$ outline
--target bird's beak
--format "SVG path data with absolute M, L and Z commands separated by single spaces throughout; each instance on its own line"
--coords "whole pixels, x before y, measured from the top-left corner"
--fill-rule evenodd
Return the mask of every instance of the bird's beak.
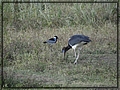
M 62 50 L 61 53 L 63 53 L 63 56 L 65 60 L 65 50 Z
M 65 59 L 65 51 L 64 53 L 64 61 Z

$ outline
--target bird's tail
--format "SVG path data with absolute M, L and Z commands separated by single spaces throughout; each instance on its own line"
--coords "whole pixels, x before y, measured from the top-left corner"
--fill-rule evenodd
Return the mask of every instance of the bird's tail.
M 45 40 L 43 43 L 47 43 Z

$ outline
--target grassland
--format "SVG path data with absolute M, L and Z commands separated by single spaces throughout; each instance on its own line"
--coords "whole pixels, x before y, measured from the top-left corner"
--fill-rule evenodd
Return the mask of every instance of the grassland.
M 8 10 L 11 9 L 4 6 L 4 19 L 3 46 L 4 44 L 3 53 L 3 65 L 4 83 L 5 81 L 4 87 L 116 87 L 117 85 L 117 30 L 116 19 L 115 4 L 61 4 L 52 4 L 52 5 L 48 3 L 47 6 L 45 3 L 45 12 L 44 10 L 38 13 L 36 10 L 37 6 L 30 4 L 30 10 L 25 10 L 26 5 L 20 4 L 20 8 L 23 8 L 23 13 L 18 12 L 19 18 L 19 24 L 17 20 L 16 25 L 12 23 L 14 14 Z M 75 59 L 73 50 L 68 50 L 65 61 L 63 58 L 63 54 L 61 52 L 62 47 L 66 46 L 68 40 L 70 36 L 76 34 L 83 34 L 89 36 L 92 42 L 85 46 L 81 49 L 80 57 L 77 64 L 75 66 L 73 63 Z M 53 46 L 54 51 L 51 51 L 48 45 L 41 43 L 51 37 L 55 35 L 59 37 L 57 44 Z M 10 5 L 12 12 L 12 4 L 5 4 Z M 8 12 L 12 14 L 9 17 Z M 14 25 L 17 26 L 19 27 L 14 27 Z M 35 10 L 34 14 L 32 12 Z M 32 14 L 27 14 L 30 13 Z
M 51 30 L 48 28 L 40 31 L 38 30 L 34 31 L 32 30 L 28 30 L 25 32 L 20 31 L 22 32 L 9 31 L 7 35 L 11 36 L 10 37 L 8 41 L 6 40 L 9 44 L 8 43 L 7 49 L 4 49 L 6 54 L 4 54 L 6 59 L 4 59 L 4 69 L 9 75 L 7 76 L 8 82 L 12 78 L 15 86 L 24 85 L 30 87 L 31 85 L 35 87 L 36 86 L 41 86 L 48 87 L 46 86 L 52 87 L 50 86 L 56 87 L 54 86 L 65 87 L 69 86 L 67 87 L 82 86 L 80 87 L 87 86 L 116 86 L 116 69 L 117 55 L 115 51 L 116 47 L 110 47 L 112 46 L 106 44 L 105 41 L 98 41 L 100 40 L 100 36 L 96 35 L 94 37 L 90 36 L 90 35 L 95 32 L 89 32 L 88 37 L 89 35 L 93 41 L 90 43 L 81 50 L 80 59 L 77 65 L 74 65 L 73 62 L 75 58 L 73 57 L 74 55 L 72 50 L 71 50 L 67 53 L 66 60 L 63 59 L 63 55 L 61 52 L 61 48 L 66 45 L 67 45 L 67 40 L 69 36 L 74 34 L 81 33 L 79 29 L 78 32 L 75 27 L 70 30 L 72 28 L 65 28 L 55 29 Z M 53 46 L 54 50 L 52 53 L 48 46 L 49 45 L 44 45 L 42 42 L 48 38 L 55 35 L 59 36 L 59 40 L 56 45 Z M 112 39 L 108 38 L 108 34 L 104 35 L 101 33 L 106 40 L 107 43 L 110 43 Z M 51 35 L 47 36 L 50 30 Z M 63 34 L 65 30 L 66 34 Z M 82 33 L 86 35 L 88 34 L 86 33 Z M 64 40 L 63 37 L 67 37 Z M 90 27 L 89 30 L 91 30 Z

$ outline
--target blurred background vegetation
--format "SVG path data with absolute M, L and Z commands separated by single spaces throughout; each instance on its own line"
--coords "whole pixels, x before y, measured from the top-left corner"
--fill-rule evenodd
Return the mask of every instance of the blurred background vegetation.
M 117 4 L 115 3 L 4 3 L 3 6 L 3 60 L 4 72 L 3 70 L 4 78 L 4 86 L 7 87 L 67 87 L 65 86 L 72 87 L 77 87 L 77 86 L 81 87 L 94 86 L 98 87 L 103 86 L 105 87 L 110 86 L 116 86 L 117 69 L 116 65 L 117 61 Z M 91 43 L 84 47 L 81 52 L 80 59 L 77 66 L 72 63 L 74 59 L 72 50 L 68 51 L 67 60 L 63 60 L 63 56 L 61 53 L 61 48 L 66 45 L 67 45 L 67 41 L 71 35 L 76 34 L 84 34 L 90 37 L 92 41 Z M 48 46 L 43 44 L 42 42 L 55 35 L 57 35 L 59 38 L 58 42 L 53 47 L 55 51 L 53 52 L 50 51 Z M 118 1 L 116 0 L 85 0 L 87 1 Z M 3 0 L 6 1 L 11 1 L 9 0 Z M 32 1 L 37 1 L 35 0 L 29 0 Z M 19 1 L 21 0 L 14 0 Z M 53 1 L 55 0 L 50 0 Z
M 33 3 L 4 3 L 3 11 L 4 15 L 3 20 L 8 22 L 6 23 L 5 21 L 4 26 L 14 26 L 18 31 L 21 29 L 25 29 L 30 28 L 34 29 L 39 28 L 39 29 L 45 27 L 57 27 L 55 28 L 67 26 L 82 25 L 90 25 L 94 27 L 98 27 L 98 26 L 103 24 L 107 21 L 110 21 L 116 23 L 116 14 L 117 7 L 116 3 L 111 3 L 113 4 L 107 3 L 102 4 L 98 3 L 91 3 L 89 4 L 85 3 L 79 4 L 81 3 Z

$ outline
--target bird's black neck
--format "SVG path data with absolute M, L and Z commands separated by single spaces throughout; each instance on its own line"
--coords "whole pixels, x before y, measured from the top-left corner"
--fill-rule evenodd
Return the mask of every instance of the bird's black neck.
M 65 52 L 72 48 L 69 44 L 66 48 L 65 46 Z

